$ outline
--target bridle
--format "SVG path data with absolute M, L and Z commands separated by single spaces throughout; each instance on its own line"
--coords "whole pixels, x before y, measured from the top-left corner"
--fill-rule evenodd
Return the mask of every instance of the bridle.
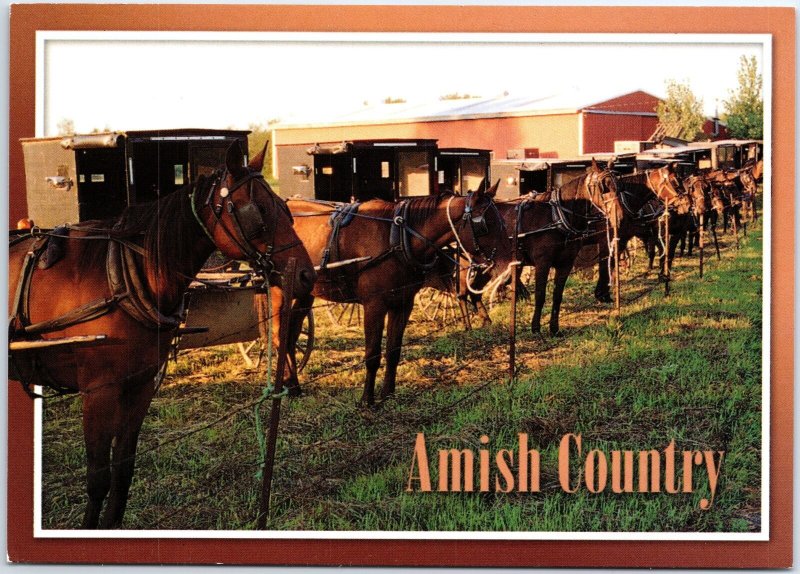
M 683 184 L 691 201 L 695 216 L 699 216 L 702 212 L 704 213 L 707 209 L 706 198 L 707 195 L 705 185 L 703 178 L 697 175 L 692 175 L 684 179 Z M 697 205 L 701 202 L 702 200 L 702 205 Z
M 647 181 L 656 197 L 662 201 L 666 207 L 670 207 L 670 204 L 675 204 L 677 208 L 677 202 L 682 198 L 687 197 L 678 191 L 678 186 L 675 185 L 677 180 L 672 172 L 666 167 L 662 167 L 648 172 Z M 652 177 L 654 173 L 659 175 L 658 181 L 654 182 Z
M 606 169 L 602 171 L 591 171 L 588 175 L 585 184 L 589 195 L 589 199 L 593 206 L 599 211 L 604 214 L 606 220 L 610 222 L 612 218 L 612 210 L 610 206 L 619 199 L 619 195 L 616 184 L 616 179 L 610 170 Z M 602 183 L 608 178 L 613 184 L 613 186 L 606 186 Z M 619 226 L 619 221 L 614 221 L 612 225 L 614 227 Z M 602 192 L 607 188 L 612 191 Z
M 492 207 L 501 225 L 505 228 L 505 223 L 494 201 L 490 201 L 481 214 L 474 213 L 473 199 L 475 196 L 474 192 L 469 192 L 465 198 L 465 206 L 463 214 L 457 223 L 462 229 L 461 235 L 451 215 L 451 203 L 457 196 L 453 195 L 449 198 L 446 207 L 448 222 L 455 237 L 457 245 L 469 262 L 470 270 L 487 271 L 495 265 L 494 257 L 497 252 L 494 246 L 488 256 L 480 244 L 479 238 L 488 235 L 490 231 L 486 219 L 486 213 Z M 462 239 L 463 231 L 466 226 L 469 226 L 472 238 L 473 247 L 472 251 L 467 250 Z M 471 254 L 479 255 L 484 260 L 477 264 Z
M 583 214 L 577 212 L 564 206 L 561 197 L 562 187 L 558 187 L 553 190 L 548 202 L 551 207 L 555 226 L 569 235 L 580 237 L 586 236 L 591 225 L 605 221 L 607 226 L 611 218 L 611 206 L 617 198 L 616 183 L 613 175 L 609 170 L 597 171 L 593 170 L 587 172 L 581 185 L 585 186 L 587 194 L 586 198 L 595 210 L 601 214 L 600 216 Z M 580 229 L 570 223 L 567 214 L 584 219 L 587 227 Z M 604 193 L 605 186 L 604 182 L 608 178 L 613 184 L 613 190 Z M 615 220 L 614 224 L 615 228 L 619 222 Z M 575 198 L 579 197 L 580 191 L 578 191 Z
M 197 186 L 191 191 L 190 200 L 193 214 L 207 236 L 216 244 L 212 233 L 218 226 L 252 265 L 267 277 L 275 272 L 273 256 L 277 253 L 293 248 L 301 243 L 299 239 L 276 248 L 275 241 L 279 212 L 281 208 L 293 222 L 292 216 L 287 206 L 269 188 L 260 172 L 248 170 L 246 175 L 234 181 L 229 187 L 224 185 L 230 173 L 226 168 L 214 172 L 207 196 L 198 210 L 196 196 Z M 260 181 L 271 200 L 272 225 L 267 225 L 261 208 L 254 200 L 253 189 L 255 181 Z M 234 195 L 240 190 L 247 191 L 248 202 L 239 207 L 233 202 Z M 198 211 L 209 210 L 214 219 L 211 231 L 203 221 Z M 266 247 L 262 253 L 251 244 L 252 240 L 267 235 Z M 229 215 L 230 226 L 223 216 L 226 211 Z

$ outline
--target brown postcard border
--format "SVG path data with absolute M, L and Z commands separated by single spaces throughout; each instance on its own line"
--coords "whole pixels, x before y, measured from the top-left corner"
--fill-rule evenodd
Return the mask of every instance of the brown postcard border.
M 11 6 L 10 37 L 9 215 L 12 222 L 25 214 L 23 158 L 19 138 L 34 136 L 35 31 L 44 30 L 298 31 L 664 33 L 753 33 L 773 35 L 772 249 L 770 542 L 523 541 L 296 540 L 104 539 L 34 539 L 32 520 L 33 496 L 33 403 L 16 384 L 8 386 L 8 557 L 19 562 L 288 564 L 444 566 L 519 566 L 776 568 L 792 565 L 793 334 L 795 106 L 795 12 L 792 8 L 554 7 L 423 6 L 304 6 L 204 5 L 202 11 L 191 5 L 119 5 L 19 4 Z

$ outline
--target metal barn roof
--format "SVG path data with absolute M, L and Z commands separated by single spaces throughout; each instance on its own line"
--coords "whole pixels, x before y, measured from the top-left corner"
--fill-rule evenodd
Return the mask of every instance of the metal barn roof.
M 505 94 L 491 97 L 444 100 L 420 102 L 384 103 L 366 106 L 335 118 L 298 117 L 286 122 L 275 124 L 274 129 L 284 129 L 373 124 L 403 123 L 431 121 L 541 115 L 572 114 L 582 110 L 598 113 L 627 113 L 656 116 L 655 110 L 607 108 L 602 104 L 633 95 L 656 100 L 656 96 L 640 91 L 623 94 L 616 92 L 602 96 L 595 91 L 588 93 L 584 90 L 574 87 L 563 91 L 535 96 L 514 96 Z

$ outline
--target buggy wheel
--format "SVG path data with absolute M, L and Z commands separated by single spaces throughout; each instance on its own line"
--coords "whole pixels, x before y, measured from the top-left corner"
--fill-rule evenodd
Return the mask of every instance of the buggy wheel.
M 361 327 L 362 323 L 362 306 L 357 303 L 329 303 L 325 305 L 326 315 L 333 326 L 346 328 Z
M 421 289 L 417 294 L 415 305 L 420 311 L 424 320 L 445 323 L 462 315 L 459 307 L 459 303 L 455 295 L 450 290 L 444 291 L 429 287 Z

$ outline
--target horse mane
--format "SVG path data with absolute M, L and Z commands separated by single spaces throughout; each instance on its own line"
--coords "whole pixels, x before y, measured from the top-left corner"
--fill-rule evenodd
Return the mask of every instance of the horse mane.
M 644 172 L 639 172 L 635 173 L 627 174 L 616 176 L 618 188 L 621 188 L 626 191 L 630 191 L 641 186 L 647 186 L 647 174 Z
M 413 227 L 425 221 L 435 214 L 438 209 L 440 204 L 444 199 L 448 199 L 456 195 L 448 192 L 434 195 L 414 197 L 409 199 L 409 209 L 408 214 L 411 221 L 407 222 Z
M 198 238 L 202 233 L 197 229 L 189 195 L 190 186 L 185 186 L 155 201 L 130 205 L 118 217 L 99 221 L 86 222 L 75 227 L 79 229 L 84 228 L 91 233 L 104 230 L 112 239 L 125 239 L 143 247 L 145 252 L 143 269 L 152 284 L 158 284 L 169 291 L 174 285 L 177 275 L 183 268 L 182 264 L 190 262 L 192 253 Z M 106 254 L 106 242 L 98 241 L 86 241 L 84 248 L 84 260 L 96 260 Z M 200 176 L 195 184 L 195 191 L 201 195 L 211 185 L 211 180 Z

